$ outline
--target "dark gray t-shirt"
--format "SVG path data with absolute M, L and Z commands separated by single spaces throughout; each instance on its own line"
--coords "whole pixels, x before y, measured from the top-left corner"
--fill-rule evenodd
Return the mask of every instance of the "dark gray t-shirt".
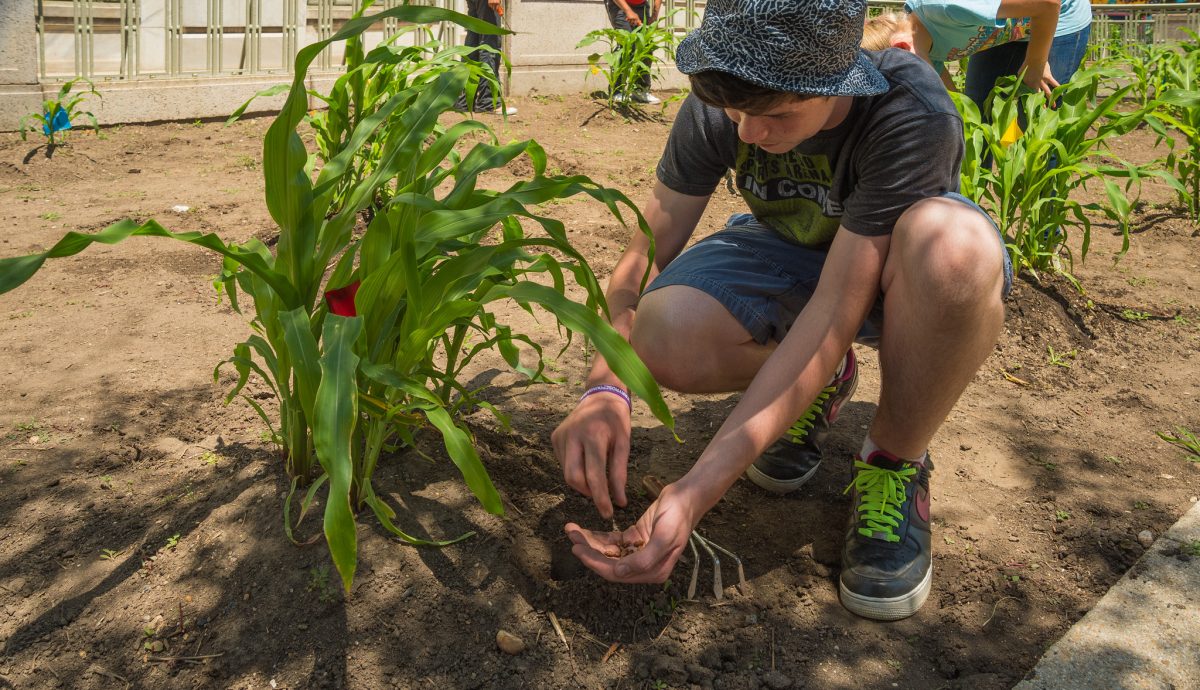
M 827 248 L 840 225 L 859 235 L 882 235 L 890 233 L 901 214 L 916 201 L 959 189 L 959 169 L 964 149 L 961 121 L 939 78 L 927 64 L 908 52 L 892 49 L 867 53 L 891 85 L 885 94 L 855 98 L 847 118 L 833 129 L 821 131 L 789 152 L 774 155 L 738 139 L 736 126 L 721 109 L 706 105 L 693 95 L 686 99 L 676 119 L 657 170 L 658 179 L 673 191 L 694 196 L 710 196 L 727 171 L 732 171 L 734 183 L 757 219 L 792 241 L 812 248 Z

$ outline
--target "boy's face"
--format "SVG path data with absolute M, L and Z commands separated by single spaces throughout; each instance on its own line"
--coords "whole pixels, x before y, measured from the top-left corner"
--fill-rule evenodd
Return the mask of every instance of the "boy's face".
M 832 97 L 824 96 L 797 100 L 786 100 L 760 113 L 752 113 L 725 107 L 724 112 L 737 126 L 739 138 L 746 143 L 754 145 L 770 153 L 778 154 L 789 151 L 821 130 L 828 129 L 840 124 L 848 112 L 852 101 L 850 97 Z

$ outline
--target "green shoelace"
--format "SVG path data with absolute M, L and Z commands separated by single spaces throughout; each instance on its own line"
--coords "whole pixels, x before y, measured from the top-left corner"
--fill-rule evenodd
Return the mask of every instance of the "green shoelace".
M 899 470 L 891 470 L 871 465 L 857 458 L 853 464 L 858 471 L 853 480 L 843 493 L 848 493 L 853 487 L 859 495 L 858 513 L 861 524 L 857 530 L 861 535 L 894 543 L 901 541 L 895 531 L 903 517 L 899 509 L 906 499 L 906 486 L 918 472 L 918 467 L 908 466 Z
M 821 390 L 814 401 L 797 420 L 789 428 L 786 432 L 791 442 L 801 444 L 815 425 L 815 420 L 818 414 L 822 413 L 824 405 L 837 390 L 836 385 L 830 385 Z

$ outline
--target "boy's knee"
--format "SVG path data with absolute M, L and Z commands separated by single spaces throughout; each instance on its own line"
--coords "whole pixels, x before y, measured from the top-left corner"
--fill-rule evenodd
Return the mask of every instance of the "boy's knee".
M 691 391 L 705 376 L 704 370 L 717 337 L 709 326 L 708 303 L 697 298 L 706 297 L 696 289 L 684 286 L 673 285 L 655 290 L 642 296 L 629 342 L 660 385 L 676 391 Z
M 900 263 L 894 269 L 904 273 L 908 282 L 923 285 L 950 300 L 977 301 L 982 298 L 994 297 L 999 299 L 1004 277 L 1004 246 L 994 226 L 979 211 L 953 199 L 931 197 L 915 204 L 902 215 L 894 230 L 890 258 L 897 257 Z
M 679 318 L 680 314 L 672 305 L 672 290 L 668 287 L 643 295 L 639 302 L 636 319 L 630 337 L 631 344 L 659 385 L 676 390 L 683 388 L 679 370 L 672 364 L 682 355 L 678 350 L 681 339 L 687 339 L 687 324 Z

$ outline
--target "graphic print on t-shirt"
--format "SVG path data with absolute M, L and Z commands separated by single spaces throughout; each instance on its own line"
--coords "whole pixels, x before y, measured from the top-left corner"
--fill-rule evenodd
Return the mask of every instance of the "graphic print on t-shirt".
M 833 177 L 829 159 L 823 155 L 811 156 L 793 151 L 782 154 L 771 154 L 755 146 L 739 142 L 735 171 L 736 185 L 755 217 L 791 241 L 806 247 L 823 248 L 830 244 L 838 228 L 843 211 L 842 204 L 829 197 Z
M 1029 18 L 1006 19 L 1003 25 L 979 27 L 977 35 L 971 38 L 965 46 L 948 48 L 945 63 L 965 58 L 994 46 L 1028 39 L 1028 32 Z

